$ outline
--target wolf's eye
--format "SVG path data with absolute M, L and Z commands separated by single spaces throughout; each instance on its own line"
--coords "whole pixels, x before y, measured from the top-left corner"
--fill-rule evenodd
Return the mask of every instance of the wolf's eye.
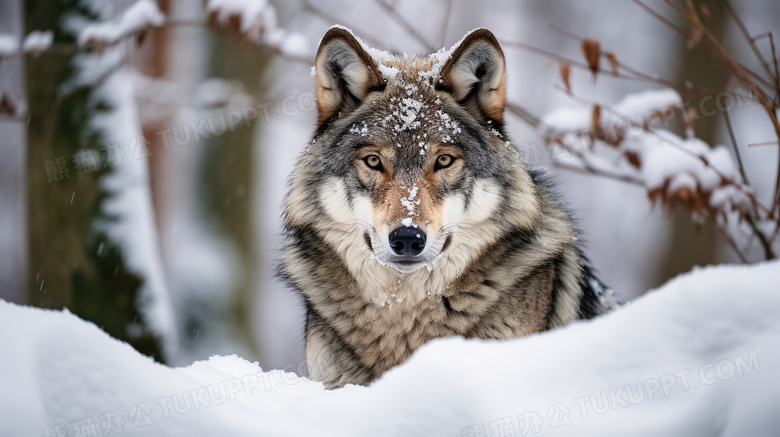
M 380 159 L 377 155 L 367 155 L 363 160 L 369 168 L 379 171 L 383 171 L 383 168 L 382 163 Z
M 455 159 L 452 155 L 447 154 L 443 154 L 438 157 L 434 169 L 434 171 L 450 167 L 454 163 Z

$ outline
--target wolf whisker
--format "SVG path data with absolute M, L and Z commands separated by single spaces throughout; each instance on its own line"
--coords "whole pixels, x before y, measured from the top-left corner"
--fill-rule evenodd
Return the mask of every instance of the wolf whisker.
M 375 229 L 373 225 L 361 219 L 356 219 L 356 225 L 358 225 L 362 227 L 371 232 L 375 232 Z

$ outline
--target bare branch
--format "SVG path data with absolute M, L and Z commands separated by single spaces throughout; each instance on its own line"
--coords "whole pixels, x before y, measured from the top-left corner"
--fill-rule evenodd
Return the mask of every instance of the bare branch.
M 517 104 L 513 103 L 507 103 L 506 108 L 508 110 L 514 115 L 518 117 L 527 123 L 532 127 L 537 128 L 541 123 L 540 119 L 532 114 L 532 113 L 521 106 Z
M 723 113 L 736 156 L 740 172 L 746 184 L 750 184 L 746 174 L 739 150 L 738 144 L 736 140 L 731 121 L 727 111 L 724 111 Z M 764 234 L 760 231 L 752 217 L 748 214 L 746 218 L 753 232 L 754 237 L 758 238 L 764 250 L 766 259 L 774 259 L 775 255 L 769 242 Z
M 388 48 L 380 41 L 372 37 L 370 32 L 366 32 L 351 24 L 344 22 L 343 18 L 338 17 L 315 5 L 308 0 L 302 0 L 304 8 L 313 15 L 332 25 L 339 24 L 343 24 L 359 34 L 361 38 L 376 48 L 384 49 Z
M 778 69 L 778 64 L 775 46 L 772 32 L 768 32 L 768 35 L 770 43 L 770 47 L 773 59 L 774 69 L 775 70 L 776 86 L 775 100 L 780 106 L 780 72 Z
M 424 36 L 417 31 L 411 23 L 396 10 L 395 6 L 388 3 L 384 0 L 374 0 L 390 17 L 394 21 L 405 30 L 419 43 L 429 51 L 433 51 L 437 49 L 434 45 L 428 42 Z
M 586 162 L 582 162 L 582 167 L 559 161 L 553 161 L 553 164 L 558 167 L 569 171 L 602 177 L 623 182 L 642 187 L 644 187 L 643 183 L 640 179 L 629 176 L 631 175 L 613 173 L 607 172 L 601 169 L 596 169 Z
M 444 13 L 444 20 L 441 27 L 440 42 L 440 47 L 444 47 L 446 43 L 446 38 L 448 29 L 452 14 L 453 0 L 446 0 L 446 5 Z
M 620 68 L 634 76 L 626 75 L 599 67 L 597 73 L 603 75 L 621 79 L 654 83 L 663 85 L 674 89 L 679 92 L 684 91 L 693 91 L 701 95 L 709 95 L 716 94 L 718 91 L 695 86 L 690 86 L 640 72 L 616 60 Z M 502 46 L 513 47 L 529 51 L 558 61 L 567 63 L 581 70 L 592 71 L 590 66 L 583 62 L 577 61 L 531 45 L 514 41 L 501 40 Z
M 665 0 L 665 2 L 674 8 L 679 13 L 697 30 L 707 37 L 704 42 L 706 47 L 710 49 L 715 58 L 723 62 L 732 69 L 737 65 L 746 77 L 751 76 L 757 81 L 768 87 L 772 87 L 772 84 L 755 72 L 743 64 L 735 60 L 725 49 L 718 40 L 701 21 L 691 0 L 685 0 L 685 2 L 688 13 L 676 5 L 670 0 Z M 752 83 L 747 79 L 739 78 L 745 83 L 758 88 L 756 84 Z
M 649 13 L 654 17 L 681 35 L 686 38 L 689 36 L 687 32 L 645 4 L 640 0 L 631 0 L 636 4 Z M 768 86 L 772 85 L 754 72 L 743 65 L 740 64 L 748 74 L 754 76 L 759 81 Z M 668 0 L 664 0 L 672 7 L 682 14 L 685 12 L 680 8 L 672 3 Z
M 687 32 L 651 8 L 645 4 L 640 0 L 631 0 L 636 4 L 653 16 L 661 22 L 666 25 L 680 34 L 684 37 L 688 36 Z
M 719 223 L 717 225 L 721 232 L 726 238 L 728 243 L 737 254 L 743 263 L 749 263 L 745 255 L 731 236 L 726 228 Z M 725 213 L 722 213 L 722 217 L 726 218 Z
M 776 255 L 773 250 L 770 241 L 766 237 L 760 230 L 751 216 L 747 215 L 746 219 L 752 230 L 755 235 L 759 240 L 765 253 L 766 260 L 773 259 L 777 256 Z
M 688 13 L 683 10 L 669 0 L 664 0 L 682 15 L 691 25 L 700 30 L 705 39 L 713 49 L 724 61 L 727 65 L 739 78 L 744 83 L 751 87 L 755 87 L 756 91 L 756 96 L 761 104 L 765 109 L 774 127 L 776 136 L 780 141 L 780 122 L 773 103 L 769 99 L 764 92 L 759 89 L 749 78 L 745 68 L 735 60 L 726 50 L 712 33 L 700 21 L 693 5 L 692 0 L 685 0 Z M 780 163 L 778 163 L 777 174 L 773 196 L 773 202 L 770 209 L 773 215 L 775 211 L 780 203 Z
M 724 4 L 734 19 L 751 48 L 770 78 L 774 79 L 776 88 L 780 88 L 780 82 L 778 82 L 778 77 L 772 71 L 768 63 L 759 49 L 754 38 L 751 37 L 747 28 L 728 0 L 724 0 Z
M 728 111 L 723 111 L 723 113 L 726 124 L 732 143 L 737 160 L 740 173 L 742 177 L 746 184 L 750 185 L 744 167 L 736 138 L 734 132 L 732 124 L 729 116 Z
M 748 147 L 760 146 L 771 145 L 776 145 L 780 144 L 780 142 L 776 141 L 767 141 L 769 142 L 754 143 L 748 144 Z

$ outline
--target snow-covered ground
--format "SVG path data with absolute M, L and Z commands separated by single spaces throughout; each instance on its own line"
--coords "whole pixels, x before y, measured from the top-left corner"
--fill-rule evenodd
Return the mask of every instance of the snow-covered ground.
M 70 313 L 23 307 L 0 301 L 0 436 L 198 435 L 209 436 L 279 435 L 518 436 L 528 435 L 671 436 L 776 436 L 780 431 L 780 286 L 780 261 L 750 266 L 722 266 L 700 269 L 680 277 L 624 307 L 595 320 L 512 341 L 483 341 L 452 338 L 431 342 L 371 386 L 327 391 L 319 384 L 280 370 L 267 372 L 237 356 L 215 357 L 179 369 L 157 364 Z

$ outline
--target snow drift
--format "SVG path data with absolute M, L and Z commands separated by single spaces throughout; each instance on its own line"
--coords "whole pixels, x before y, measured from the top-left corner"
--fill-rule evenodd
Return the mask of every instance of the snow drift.
M 455 338 L 437 340 L 419 349 L 406 364 L 391 370 L 370 387 L 351 386 L 328 392 L 320 384 L 281 370 L 267 372 L 237 356 L 215 357 L 179 369 L 157 364 L 70 313 L 22 307 L 0 301 L 0 403 L 2 436 L 184 435 L 267 436 L 293 435 L 504 436 L 544 435 L 655 436 L 775 436 L 780 428 L 780 286 L 780 261 L 750 266 L 721 266 L 695 270 L 605 316 L 549 332 L 509 341 L 486 341 Z

